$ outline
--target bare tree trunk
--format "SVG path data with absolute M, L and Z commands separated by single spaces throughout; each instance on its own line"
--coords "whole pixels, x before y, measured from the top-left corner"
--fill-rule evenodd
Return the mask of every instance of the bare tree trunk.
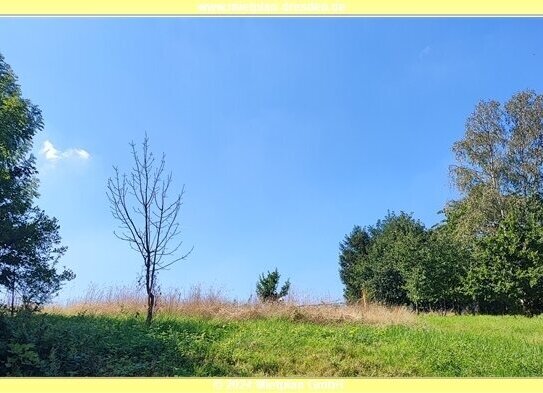
M 151 292 L 152 293 L 148 293 L 148 303 L 147 316 L 146 321 L 147 325 L 150 325 L 153 317 L 155 302 L 155 297 L 153 293 Z

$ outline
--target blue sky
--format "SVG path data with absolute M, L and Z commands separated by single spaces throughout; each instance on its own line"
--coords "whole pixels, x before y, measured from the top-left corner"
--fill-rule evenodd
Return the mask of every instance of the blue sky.
M 17 74 L 25 96 L 41 107 L 46 127 L 34 140 L 41 181 L 39 205 L 60 221 L 63 239 L 69 250 L 61 262 L 75 271 L 77 278 L 66 286 L 59 299 L 76 298 L 93 283 L 99 286 L 134 283 L 140 269 L 139 256 L 111 234 L 116 225 L 109 211 L 104 187 L 114 164 L 125 170 L 131 166 L 128 141 L 140 142 L 147 131 L 154 152 L 165 152 L 177 188 L 187 185 L 181 219 L 186 249 L 195 246 L 190 258 L 161 275 L 163 287 L 211 286 L 238 300 L 250 297 L 259 273 L 277 267 L 284 277 L 289 277 L 297 294 L 316 298 L 341 299 L 342 288 L 338 275 L 338 244 L 354 224 L 370 225 L 391 210 L 411 212 L 429 226 L 441 220 L 437 212 L 455 194 L 448 179 L 448 166 L 452 163 L 451 144 L 462 136 L 465 119 L 480 99 L 504 100 L 523 88 L 543 91 L 543 23 L 542 19 L 358 18 L 208 18 L 131 19 L 127 18 L 0 18 L 0 51 Z

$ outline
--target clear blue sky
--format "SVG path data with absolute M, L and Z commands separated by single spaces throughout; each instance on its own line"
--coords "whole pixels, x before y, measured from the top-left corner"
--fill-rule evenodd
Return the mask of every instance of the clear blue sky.
M 465 119 L 480 99 L 506 99 L 523 88 L 543 91 L 543 19 L 364 19 L 348 18 L 274 19 L 270 18 L 148 19 L 91 18 L 61 19 L 0 19 L 0 51 L 18 75 L 25 95 L 42 108 L 46 129 L 35 138 L 41 182 L 40 206 L 59 219 L 64 243 L 70 248 L 62 261 L 78 275 L 63 291 L 61 299 L 77 296 L 92 282 L 100 286 L 134 283 L 140 268 L 140 258 L 111 233 L 116 225 L 108 209 L 104 186 L 114 163 L 127 170 L 130 163 L 128 141 L 140 141 L 147 130 L 154 152 L 166 152 L 168 167 L 173 171 L 177 189 L 184 183 L 187 189 L 181 219 L 186 247 L 195 246 L 190 258 L 162 275 L 163 287 L 187 288 L 195 284 L 222 289 L 228 296 L 245 299 L 252 293 L 259 273 L 277 267 L 299 293 L 317 297 L 341 298 L 342 288 L 338 275 L 338 244 L 354 224 L 370 225 L 391 210 L 411 212 L 429 226 L 441 220 L 437 212 L 454 194 L 446 174 L 452 161 L 451 144 L 462 136 Z

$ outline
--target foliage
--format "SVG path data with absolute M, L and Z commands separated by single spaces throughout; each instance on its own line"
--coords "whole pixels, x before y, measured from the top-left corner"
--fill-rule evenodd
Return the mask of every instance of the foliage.
M 374 227 L 368 228 L 371 235 L 371 245 L 366 258 L 361 258 L 361 267 L 370 271 L 369 280 L 360 283 L 361 288 L 366 288 L 372 299 L 390 305 L 404 305 L 409 303 L 408 294 L 405 287 L 406 281 L 406 272 L 414 269 L 418 262 L 425 242 L 425 228 L 420 222 L 413 219 L 411 215 L 402 212 L 398 215 L 389 212 L 383 220 L 379 220 Z
M 259 299 L 266 302 L 273 301 L 271 302 L 280 300 L 285 297 L 288 293 L 290 288 L 290 281 L 287 279 L 283 285 L 280 290 L 278 290 L 280 275 L 277 269 L 273 270 L 275 271 L 269 272 L 269 271 L 265 274 L 261 274 L 258 281 L 256 285 L 256 293 Z
M 458 189 L 465 197 L 463 201 L 468 207 L 465 212 L 465 220 L 474 236 L 484 235 L 496 229 L 505 216 L 510 205 L 511 196 L 524 197 L 539 195 L 543 192 L 543 97 L 530 90 L 517 93 L 503 104 L 493 100 L 480 102 L 467 120 L 464 137 L 453 145 L 457 163 L 450 168 L 454 182 Z
M 518 204 L 510 210 L 500 224 L 495 233 L 480 240 L 477 247 L 475 257 L 476 263 L 469 272 L 468 280 L 469 284 L 468 289 L 473 298 L 479 302 L 482 311 L 494 313 L 524 313 L 530 315 L 543 313 L 543 202 L 537 198 L 532 198 Z
M 250 319 L 242 321 L 227 321 L 181 317 L 157 316 L 153 324 L 147 327 L 144 319 L 127 316 L 96 317 L 84 315 L 68 316 L 42 314 L 0 317 L 0 376 L 49 376 L 204 376 L 252 377 L 263 376 L 337 377 L 398 377 L 402 376 L 433 377 L 525 377 L 543 375 L 543 343 L 541 336 L 542 318 L 471 316 L 420 316 L 417 324 L 410 326 L 374 326 L 356 323 L 318 324 L 277 319 Z
M 34 157 L 30 154 L 33 136 L 44 127 L 40 109 L 23 97 L 15 75 L 10 67 L 0 54 L 0 286 L 4 287 L 10 298 L 10 306 L 12 313 L 17 303 L 21 303 L 26 308 L 37 308 L 58 291 L 64 281 L 72 279 L 75 275 L 69 270 L 57 271 L 55 266 L 67 248 L 60 246 L 59 226 L 56 219 L 48 217 L 44 212 L 34 205 L 34 200 L 38 195 L 37 189 L 38 185 Z
M 453 178 L 463 198 L 448 205 L 445 210 L 451 233 L 470 253 L 470 266 L 466 274 L 464 292 L 473 302 L 475 310 L 490 313 L 519 313 L 532 314 L 542 312 L 539 256 L 541 252 L 540 235 L 543 223 L 540 218 L 541 200 L 543 193 L 543 97 L 530 90 L 517 93 L 504 104 L 494 101 L 484 101 L 478 104 L 473 114 L 467 120 L 465 137 L 456 143 L 453 148 L 458 162 L 452 169 Z
M 339 269 L 340 277 L 345 286 L 344 289 L 344 296 L 347 301 L 354 301 L 359 299 L 361 295 L 358 283 L 357 269 L 357 265 L 360 258 L 367 254 L 370 241 L 370 236 L 368 232 L 359 226 L 355 226 L 350 234 L 346 235 L 344 239 L 340 244 Z
M 452 178 L 462 197 L 445 205 L 443 222 L 429 230 L 410 216 L 389 214 L 373 227 L 364 228 L 356 227 L 340 246 L 340 276 L 345 286 L 345 298 L 349 301 L 357 300 L 363 294 L 368 293 L 373 300 L 392 305 L 410 305 L 419 310 L 448 310 L 493 313 L 520 313 L 531 315 L 543 312 L 543 115 L 543 97 L 532 91 L 522 91 L 503 104 L 496 101 L 481 101 L 467 120 L 464 137 L 452 146 L 457 161 L 451 168 Z
M 345 296 L 348 301 L 358 300 L 363 292 L 371 300 L 390 305 L 411 305 L 418 309 L 430 309 L 452 307 L 459 283 L 458 264 L 458 256 L 456 250 L 449 242 L 443 229 L 428 231 L 423 224 L 416 220 L 410 215 L 403 212 L 396 214 L 392 212 L 373 226 L 365 228 L 356 227 L 345 239 L 340 248 L 340 276 L 346 287 Z
M 466 297 L 463 292 L 463 284 L 467 269 L 469 258 L 469 253 L 463 252 L 462 245 L 454 241 L 448 232 L 448 228 L 443 225 L 427 232 L 425 236 L 425 242 L 420 245 L 419 257 L 415 265 L 405 272 L 406 280 L 405 288 L 409 299 L 417 310 L 453 310 L 460 311 L 466 304 Z

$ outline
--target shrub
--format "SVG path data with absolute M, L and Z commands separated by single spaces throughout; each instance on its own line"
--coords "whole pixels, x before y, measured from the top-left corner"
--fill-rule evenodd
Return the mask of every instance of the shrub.
M 256 286 L 256 292 L 259 299 L 266 302 L 273 301 L 277 301 L 283 298 L 287 295 L 290 288 L 290 283 L 288 279 L 285 282 L 279 291 L 278 290 L 280 275 L 277 269 L 271 272 L 268 271 L 266 275 L 262 274 L 260 276 Z

